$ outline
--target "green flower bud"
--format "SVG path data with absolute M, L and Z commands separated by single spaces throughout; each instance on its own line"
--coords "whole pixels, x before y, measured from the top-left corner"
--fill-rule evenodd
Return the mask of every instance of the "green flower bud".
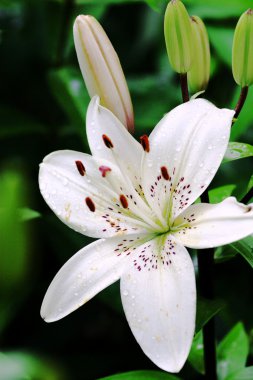
M 185 7 L 181 1 L 177 0 L 171 0 L 167 7 L 165 14 L 164 23 L 164 30 L 166 46 L 169 59 L 171 65 L 174 70 L 179 73 L 183 74 L 188 72 L 191 64 L 191 38 L 192 30 L 191 25 L 190 18 Z
M 188 73 L 188 82 L 192 92 L 195 93 L 205 90 L 208 84 L 209 79 L 210 75 L 210 49 L 208 35 L 204 24 L 202 20 L 197 16 L 191 16 L 192 34 L 192 50 L 193 58 L 191 67 Z
M 237 84 L 243 87 L 253 85 L 253 10 L 249 8 L 249 10 L 242 14 L 237 24 L 234 35 L 232 57 L 232 69 L 234 78 Z

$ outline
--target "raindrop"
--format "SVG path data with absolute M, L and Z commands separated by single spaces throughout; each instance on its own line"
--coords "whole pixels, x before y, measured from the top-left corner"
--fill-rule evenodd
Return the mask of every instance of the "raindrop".
M 78 292 L 76 292 L 75 291 L 74 296 L 78 296 Z
M 200 168 L 201 166 L 201 169 L 204 165 L 204 163 L 202 161 L 199 165 Z
M 127 290 L 124 290 L 123 293 L 124 296 L 128 296 L 128 294 L 129 294 Z
M 212 150 L 213 146 L 212 148 L 212 145 L 209 145 L 208 148 L 208 150 Z
M 68 181 L 65 177 L 63 180 L 63 184 L 65 187 L 68 183 Z

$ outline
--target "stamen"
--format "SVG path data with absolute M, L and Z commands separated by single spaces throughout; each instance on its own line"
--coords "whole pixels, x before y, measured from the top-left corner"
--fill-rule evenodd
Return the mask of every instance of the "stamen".
M 103 141 L 107 148 L 113 148 L 113 144 L 111 140 L 107 135 L 103 134 L 102 137 Z
M 128 202 L 126 197 L 124 196 L 126 195 L 121 194 L 120 197 L 120 201 L 123 208 L 128 208 Z
M 83 164 L 80 160 L 79 160 L 75 161 L 75 162 L 77 169 L 81 176 L 84 176 L 86 172 L 85 168 Z
M 170 176 L 166 167 L 164 166 L 161 167 L 161 171 L 162 177 L 166 180 L 170 180 Z
M 106 166 L 100 166 L 99 169 L 100 173 L 101 171 L 102 177 L 106 177 L 107 172 L 110 172 L 111 170 L 112 169 Z
M 86 204 L 91 212 L 95 212 L 95 205 L 91 198 L 90 197 L 86 197 L 86 198 L 85 200 Z
M 147 135 L 144 135 L 140 137 L 140 141 L 143 148 L 145 152 L 149 152 L 150 150 L 149 139 Z

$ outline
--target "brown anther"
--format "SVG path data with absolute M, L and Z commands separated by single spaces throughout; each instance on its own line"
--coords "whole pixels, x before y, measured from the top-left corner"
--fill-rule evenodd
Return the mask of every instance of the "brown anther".
M 107 148 L 113 148 L 113 144 L 111 140 L 107 135 L 103 134 L 102 137 L 103 141 Z
M 83 164 L 80 160 L 76 160 L 78 161 L 75 161 L 76 166 L 78 171 L 81 176 L 83 176 L 87 173 L 86 172 L 85 168 Z
M 126 209 L 127 207 L 128 209 L 128 202 L 126 197 L 124 196 L 126 195 L 121 194 L 119 200 L 120 198 L 120 200 L 122 207 Z
M 111 170 L 112 169 L 106 166 L 103 166 L 103 165 L 99 167 L 99 171 L 101 172 L 102 176 L 102 177 L 106 177 L 107 172 L 110 172 Z
M 140 141 L 143 148 L 145 152 L 149 152 L 150 150 L 149 139 L 147 135 L 144 135 L 140 137 Z
M 166 180 L 170 180 L 170 178 L 167 168 L 164 166 L 161 167 L 161 171 L 162 177 Z
M 86 198 L 85 200 L 86 204 L 91 212 L 95 212 L 95 205 L 91 198 L 90 197 L 86 197 Z

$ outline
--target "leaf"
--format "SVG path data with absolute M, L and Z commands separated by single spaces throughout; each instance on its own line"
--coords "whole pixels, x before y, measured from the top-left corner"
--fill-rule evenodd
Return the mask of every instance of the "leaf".
M 195 333 L 198 333 L 207 322 L 214 316 L 225 306 L 224 301 L 218 299 L 214 300 L 209 300 L 202 297 L 198 297 L 197 307 L 196 324 Z
M 205 372 L 204 363 L 204 351 L 203 338 L 202 331 L 199 331 L 195 336 L 193 340 L 191 349 L 188 358 L 188 360 L 194 369 L 198 372 L 202 374 L 206 373 Z
M 236 185 L 232 184 L 228 185 L 226 185 L 218 187 L 209 191 L 208 193 L 210 201 L 210 203 L 218 203 L 222 201 L 226 198 L 230 196 L 232 196 L 231 195 L 236 187 Z
M 62 380 L 62 374 L 60 375 L 50 366 L 39 358 L 23 352 L 9 352 L 7 353 L 0 353 L 0 378 L 6 380 L 28 380 L 26 379 L 37 380 Z
M 56 99 L 62 108 L 69 118 L 70 122 L 79 127 L 80 131 L 84 131 L 85 122 L 86 116 L 86 112 L 90 99 L 85 87 L 85 85 L 79 70 L 73 67 L 67 67 L 56 70 L 52 70 L 49 74 L 49 83 L 53 93 Z
M 240 321 L 233 328 L 225 337 L 218 346 L 217 354 L 218 362 L 218 374 L 220 379 L 226 379 L 227 376 L 240 369 L 245 367 L 246 362 L 249 351 L 249 343 L 248 338 L 243 325 Z
M 35 219 L 41 217 L 41 214 L 38 212 L 29 208 L 22 208 L 18 210 L 19 213 L 20 221 L 29 221 L 33 219 Z
M 233 39 L 234 29 L 221 27 L 220 28 L 216 27 L 207 26 L 207 29 L 210 40 L 211 45 L 214 47 L 219 58 L 226 64 L 230 67 L 231 67 L 232 57 L 232 49 Z
M 252 157 L 253 155 L 253 146 L 249 144 L 243 143 L 234 142 L 230 142 L 228 145 L 228 147 L 223 160 L 223 163 L 228 162 L 235 160 L 242 159 L 240 158 Z
M 156 371 L 131 371 L 133 372 L 128 372 L 120 374 L 118 374 L 106 377 L 97 380 L 180 380 L 180 378 L 176 376 L 168 374 L 164 372 Z
M 3 296 L 7 296 L 9 292 L 13 292 L 16 286 L 24 280 L 28 265 L 28 240 L 29 236 L 27 226 L 21 222 L 17 211 L 22 204 L 26 203 L 23 191 L 25 188 L 25 183 L 21 173 L 13 171 L 6 171 L 0 175 L 0 229 L 1 233 L 0 246 L 0 293 Z M 15 238 L 12 237 L 15 232 Z
M 241 240 L 230 244 L 231 247 L 237 252 L 244 257 L 244 258 L 250 265 L 253 269 L 253 236 L 249 236 Z
M 233 249 L 230 245 L 225 245 L 227 246 L 224 246 L 216 248 L 214 257 L 215 261 L 215 262 L 220 263 L 232 259 L 236 256 L 238 252 Z
M 240 17 L 241 13 L 248 9 L 252 7 L 252 0 L 245 0 L 241 1 L 235 0 L 204 0 L 206 1 L 200 0 L 184 0 L 184 4 L 186 5 L 188 10 L 191 14 L 191 15 L 196 14 L 202 18 L 219 19 L 223 18 Z
M 227 377 L 226 378 L 225 380 L 252 380 L 253 378 L 253 366 L 249 367 L 247 367 L 233 373 Z

